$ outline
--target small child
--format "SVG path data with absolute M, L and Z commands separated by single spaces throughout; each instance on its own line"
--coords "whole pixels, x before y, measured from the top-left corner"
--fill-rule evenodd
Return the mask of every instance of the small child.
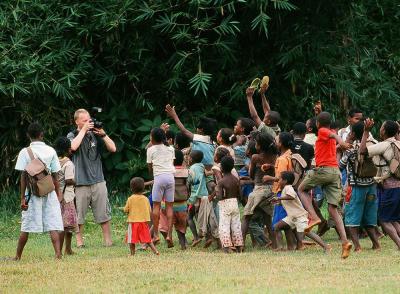
M 234 160 L 229 156 L 225 156 L 221 161 L 221 169 L 223 174 L 223 178 L 219 180 L 216 189 L 216 199 L 218 199 L 220 220 L 219 225 L 219 234 L 222 246 L 225 253 L 233 252 L 232 247 L 236 247 L 236 252 L 242 252 L 243 248 L 243 238 L 241 230 L 240 213 L 238 205 L 238 199 L 240 196 L 240 186 L 238 178 L 234 176 L 231 172 L 234 167 Z
M 232 146 L 236 141 L 236 137 L 234 134 L 232 129 L 227 128 L 224 128 L 220 129 L 217 135 L 217 142 L 219 146 L 216 148 L 215 153 L 218 149 L 222 148 L 226 148 L 229 152 L 230 156 L 235 160 L 235 152 Z
M 330 245 L 323 242 L 323 240 L 316 234 L 312 232 L 305 233 L 305 230 L 308 225 L 308 213 L 304 208 L 297 194 L 292 185 L 295 179 L 294 173 L 290 171 L 283 171 L 280 175 L 278 183 L 281 191 L 281 196 L 278 198 L 274 198 L 273 202 L 282 204 L 287 214 L 288 215 L 276 223 L 274 227 L 275 231 L 284 230 L 295 229 L 295 231 L 297 242 L 296 250 L 303 250 L 304 248 L 303 240 L 305 235 L 315 241 L 323 248 L 325 252 L 329 253 L 331 249 Z
M 160 128 L 154 128 L 151 132 L 150 137 L 152 146 L 147 149 L 147 162 L 149 170 L 149 174 L 153 174 L 154 178 L 154 182 L 152 192 L 153 211 L 152 215 L 153 223 L 154 243 L 157 244 L 160 240 L 158 231 L 161 205 L 161 201 L 164 200 L 166 205 L 166 210 L 168 222 L 168 231 L 166 239 L 169 248 L 173 247 L 172 234 L 173 203 L 174 201 L 174 190 L 175 182 L 174 177 L 175 169 L 173 163 L 175 156 L 174 149 L 168 145 L 164 130 Z
M 144 189 L 144 179 L 137 177 L 133 177 L 130 182 L 130 187 L 133 194 L 128 198 L 126 204 L 124 208 L 124 212 L 128 214 L 127 223 L 128 221 L 128 230 L 126 236 L 126 241 L 129 245 L 130 249 L 130 254 L 132 257 L 135 253 L 135 244 L 140 243 L 148 244 L 154 254 L 159 255 L 159 253 L 155 247 L 151 239 L 150 230 L 148 224 L 150 221 L 151 210 L 149 201 L 147 197 L 143 195 Z
M 248 118 L 242 118 L 244 117 L 238 119 L 236 124 L 234 127 L 234 133 L 236 137 L 236 141 L 233 145 L 235 155 L 234 160 L 235 158 L 235 167 L 238 171 L 245 166 L 247 157 L 246 154 L 247 147 L 249 143 L 249 139 L 248 137 L 253 130 L 255 126 L 254 121 Z
M 175 177 L 175 190 L 173 208 L 173 224 L 175 228 L 179 241 L 182 250 L 185 250 L 187 241 L 185 236 L 186 232 L 187 224 L 187 201 L 189 194 L 187 184 L 188 174 L 189 172 L 187 168 L 183 167 L 184 156 L 181 150 L 175 150 L 175 156 L 174 165 L 176 170 Z M 161 209 L 159 230 L 165 238 L 167 235 L 168 229 L 168 225 L 165 207 L 165 202 L 162 202 L 161 205 L 162 209 Z
M 79 231 L 76 209 L 74 204 L 75 194 L 74 188 L 75 182 L 75 168 L 73 162 L 69 158 L 71 155 L 71 141 L 65 137 L 59 137 L 55 143 L 55 149 L 59 158 L 61 169 L 58 173 L 58 180 L 60 184 L 60 190 L 63 195 L 63 200 L 61 203 L 61 210 L 64 227 L 64 231 L 60 233 L 60 247 L 62 252 L 64 241 L 65 238 L 65 254 L 70 255 L 74 254 L 71 247 L 72 234 Z
M 296 229 L 297 244 L 297 250 L 301 250 L 304 249 L 303 241 L 304 237 L 304 231 L 308 225 L 308 213 L 303 207 L 297 194 L 292 186 L 295 178 L 293 172 L 287 171 L 283 171 L 280 175 L 278 183 L 279 188 L 282 192 L 280 198 L 274 198 L 274 202 L 282 204 L 287 214 L 287 216 L 280 220 L 274 225 L 274 229 L 277 231 L 283 230 L 287 231 L 291 229 Z
M 208 200 L 207 180 L 205 174 L 205 166 L 201 163 L 203 158 L 203 153 L 198 150 L 192 150 L 190 154 L 191 166 L 189 170 L 188 184 L 191 186 L 191 194 L 188 201 L 190 205 L 188 222 L 194 236 L 194 240 L 191 246 L 196 246 L 200 241 L 199 237 L 209 237 L 211 234 L 214 238 L 218 238 L 218 227 L 216 217 L 212 205 Z M 198 214 L 197 218 L 199 227 L 199 235 L 198 237 L 196 227 L 194 221 L 195 212 L 198 208 Z M 212 242 L 212 239 L 209 238 L 205 244 L 209 246 Z

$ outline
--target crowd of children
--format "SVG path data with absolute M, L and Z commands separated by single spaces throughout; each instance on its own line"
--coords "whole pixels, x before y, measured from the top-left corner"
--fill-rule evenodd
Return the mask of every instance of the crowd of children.
M 163 236 L 169 249 L 174 246 L 173 233 L 175 228 L 181 249 L 185 250 L 189 245 L 193 247 L 204 241 L 204 248 L 214 243 L 226 253 L 245 251 L 246 236 L 250 234 L 252 244 L 278 251 L 285 250 L 283 232 L 285 236 L 287 250 L 305 250 L 306 236 L 322 247 L 328 253 L 332 247 L 321 239 L 324 233 L 331 228 L 335 229 L 342 244 L 341 258 L 348 258 L 353 246 L 356 253 L 362 250 L 359 240 L 361 235 L 369 236 L 373 250 L 381 249 L 379 238 L 388 234 L 400 251 L 400 157 L 399 124 L 395 121 L 385 121 L 379 131 L 381 143 L 374 139 L 370 132 L 374 124 L 372 119 L 365 118 L 361 110 L 353 109 L 349 112 L 347 127 L 336 131 L 330 113 L 322 111 L 322 106 L 319 101 L 314 107 L 315 117 L 294 124 L 292 130 L 282 131 L 279 126 L 280 114 L 271 110 L 265 95 L 268 85 L 262 85 L 259 91 L 265 116 L 261 120 L 255 108 L 253 98 L 256 88 L 250 87 L 245 91 L 251 118 L 239 118 L 233 129 L 225 128 L 218 130 L 216 120 L 205 117 L 200 118 L 195 134 L 188 130 L 181 122 L 174 107 L 167 105 L 165 111 L 181 131 L 175 135 L 166 123 L 152 130 L 147 148 L 147 164 L 153 180 L 146 183 L 139 177 L 133 178 L 130 183 L 132 194 L 127 201 L 123 211 L 127 213 L 128 228 L 125 241 L 130 245 L 130 255 L 135 254 L 135 244 L 139 243 L 158 254 L 156 247 L 160 242 L 159 232 Z M 74 166 L 68 158 L 71 154 L 71 142 L 66 138 L 60 138 L 55 145 L 59 159 L 58 177 L 63 197 L 61 208 L 64 231 L 60 236 L 61 249 L 65 245 L 65 254 L 72 254 L 71 245 L 72 233 L 79 231 L 74 203 Z M 330 219 L 325 220 L 320 210 L 322 199 L 326 199 Z M 151 203 L 143 194 L 147 185 L 151 185 Z M 190 244 L 186 237 L 187 226 L 194 237 Z M 239 205 L 243 205 L 243 217 L 240 216 Z M 23 169 L 19 160 L 18 169 Z M 318 225 L 318 231 L 312 231 Z

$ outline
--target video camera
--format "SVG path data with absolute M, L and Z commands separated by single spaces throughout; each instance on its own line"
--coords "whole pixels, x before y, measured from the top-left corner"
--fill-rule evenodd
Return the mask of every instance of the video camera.
M 103 127 L 103 122 L 102 122 L 97 119 L 96 118 L 97 115 L 102 112 L 102 108 L 98 107 L 93 107 L 92 110 L 92 118 L 91 120 L 94 124 L 94 128 L 98 129 L 102 129 Z

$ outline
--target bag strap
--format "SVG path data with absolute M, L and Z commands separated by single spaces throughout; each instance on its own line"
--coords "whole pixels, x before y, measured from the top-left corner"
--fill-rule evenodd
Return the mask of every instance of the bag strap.
M 27 151 L 29 156 L 31 160 L 34 160 L 35 158 L 32 150 L 31 147 L 27 147 Z

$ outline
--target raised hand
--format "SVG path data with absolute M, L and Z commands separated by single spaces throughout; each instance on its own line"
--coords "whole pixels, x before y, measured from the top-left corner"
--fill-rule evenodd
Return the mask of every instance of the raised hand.
M 374 124 L 374 120 L 369 118 L 366 118 L 364 121 L 364 130 L 369 132 L 372 128 Z
M 248 87 L 246 90 L 246 96 L 248 97 L 252 97 L 254 94 L 255 90 L 256 89 L 252 87 Z
M 166 111 L 169 117 L 173 118 L 173 119 L 177 117 L 176 110 L 175 112 L 175 107 L 168 104 L 169 105 L 166 105 L 165 111 Z

